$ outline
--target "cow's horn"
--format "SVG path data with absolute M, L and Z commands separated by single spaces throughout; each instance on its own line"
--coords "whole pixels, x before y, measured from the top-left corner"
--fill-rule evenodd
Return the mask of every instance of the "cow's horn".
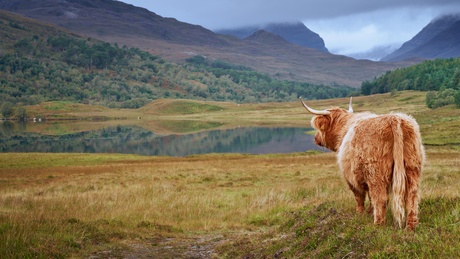
M 331 112 L 326 110 L 320 111 L 316 110 L 309 107 L 304 103 L 301 97 L 300 96 L 300 100 L 302 104 L 307 110 L 308 111 L 313 114 L 316 115 L 329 115 L 330 113 Z
M 351 113 L 353 113 L 354 112 L 352 106 L 352 97 L 350 97 L 349 106 L 348 112 Z

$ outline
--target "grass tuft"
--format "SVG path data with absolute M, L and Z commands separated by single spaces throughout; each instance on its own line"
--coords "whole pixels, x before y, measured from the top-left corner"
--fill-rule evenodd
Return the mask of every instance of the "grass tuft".
M 287 213 L 287 221 L 278 228 L 262 234 L 256 234 L 250 237 L 246 236 L 241 236 L 236 240 L 228 242 L 220 247 L 219 251 L 229 258 L 372 258 L 397 258 L 401 257 L 410 258 L 458 258 L 460 254 L 458 241 L 457 237 L 460 233 L 458 213 L 459 213 L 460 199 L 438 198 L 421 200 L 421 210 L 424 216 L 420 219 L 423 223 L 414 233 L 396 229 L 387 226 L 381 227 L 373 227 L 371 215 L 356 215 L 353 208 L 341 207 L 333 202 L 323 203 L 317 206 L 304 208 Z

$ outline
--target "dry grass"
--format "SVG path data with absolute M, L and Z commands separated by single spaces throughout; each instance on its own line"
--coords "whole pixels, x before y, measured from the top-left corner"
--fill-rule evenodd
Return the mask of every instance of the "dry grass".
M 271 226 L 280 222 L 286 209 L 303 207 L 307 196 L 309 204 L 323 201 L 329 186 L 341 189 L 341 181 L 337 174 L 332 155 L 299 154 L 271 156 L 227 155 L 210 155 L 182 158 L 157 158 L 117 155 L 88 155 L 70 154 L 66 155 L 46 154 L 1 154 L 0 180 L 2 192 L 0 198 L 0 218 L 3 225 L 19 231 L 25 236 L 16 237 L 16 231 L 4 231 L 0 240 L 26 240 L 27 246 L 36 247 L 35 239 L 49 243 L 60 244 L 62 236 L 70 235 L 67 230 L 76 224 L 91 225 L 104 229 L 106 235 L 116 244 L 127 237 L 150 237 L 163 234 L 176 235 L 183 233 L 210 231 L 254 230 L 262 226 Z M 94 242 L 94 229 L 70 237 L 78 246 L 85 247 Z M 38 237 L 34 230 L 41 229 L 37 224 L 37 220 L 50 229 L 48 237 Z M 37 248 L 39 253 L 48 253 L 51 247 Z M 4 255 L 11 247 L 7 246 L 0 249 Z M 330 179 L 325 187 L 318 185 L 326 179 Z
M 190 233 L 234 233 L 242 231 L 254 231 L 282 224 L 287 212 L 331 202 L 352 211 L 354 204 L 353 197 L 340 177 L 333 153 L 301 153 L 282 155 L 205 155 L 182 158 L 129 156 L 122 155 L 38 154 L 1 154 L 0 185 L 0 225 L 2 225 L 0 253 L 7 256 L 19 252 L 7 244 L 11 242 L 23 242 L 19 249 L 25 255 L 67 256 L 73 254 L 82 255 L 106 249 L 108 245 L 126 250 L 123 244 L 128 240 L 144 240 L 162 236 L 180 236 Z M 428 164 L 424 172 L 421 193 L 422 200 L 435 197 L 460 197 L 460 152 L 437 148 L 428 150 Z M 372 225 L 370 218 L 366 224 Z
M 454 244 L 450 240 L 458 240 L 460 216 L 460 150 L 456 144 L 460 136 L 444 134 L 445 129 L 453 130 L 460 120 L 460 112 L 450 107 L 431 111 L 423 106 L 425 94 L 416 92 L 403 92 L 394 96 L 382 95 L 354 98 L 355 111 L 369 110 L 381 113 L 392 111 L 404 111 L 415 116 L 420 123 L 423 137 L 427 144 L 427 162 L 423 174 L 421 188 L 421 225 L 416 235 L 407 235 L 394 231 L 390 216 L 385 227 L 375 229 L 371 217 L 359 217 L 354 215 L 354 199 L 338 171 L 335 154 L 313 152 L 277 155 L 212 154 L 179 158 L 100 154 L 68 154 L 4 153 L 0 155 L 0 258 L 33 257 L 86 257 L 93 254 L 117 257 L 135 256 L 139 246 L 151 256 L 167 256 L 169 252 L 157 253 L 168 236 L 184 243 L 192 235 L 223 235 L 227 240 L 218 252 L 225 257 L 243 257 L 249 254 L 257 257 L 270 256 L 283 252 L 297 258 L 315 254 L 319 257 L 344 257 L 352 248 L 350 256 L 401 257 L 411 250 L 411 255 L 425 257 L 460 256 L 458 242 Z M 207 113 L 206 121 L 222 121 L 228 126 L 239 113 L 238 123 L 275 124 L 307 124 L 310 118 L 297 103 L 236 105 L 225 103 L 222 110 Z M 346 107 L 347 99 L 310 102 L 312 106 L 319 109 L 342 104 Z M 178 120 L 185 119 L 199 121 L 205 114 L 197 113 L 167 117 Z M 143 113 L 149 122 L 160 117 Z
M 145 220 L 175 227 L 184 231 L 230 229 L 251 226 L 250 222 L 240 221 L 254 214 L 266 214 L 278 206 L 302 206 L 302 198 L 296 192 L 306 188 L 316 190 L 316 182 L 325 178 L 337 178 L 332 154 L 323 155 L 319 160 L 317 155 L 263 156 L 229 155 L 212 155 L 182 158 L 157 158 L 137 157 L 131 161 L 125 156 L 85 155 L 99 159 L 81 159 L 81 155 L 67 154 L 65 165 L 49 166 L 44 165 L 60 159 L 58 154 L 19 154 L 2 154 L 2 160 L 6 162 L 1 170 L 1 178 L 2 198 L 7 197 L 8 203 L 15 207 L 15 212 L 27 211 L 17 206 L 26 200 L 25 204 L 36 203 L 44 217 L 57 218 L 77 218 L 83 220 L 95 220 L 99 218 L 114 218 L 135 224 Z M 51 214 L 47 206 L 67 208 L 56 212 L 60 215 Z M 315 164 L 317 169 L 306 171 L 304 163 Z M 322 165 L 333 164 L 325 167 L 334 169 L 327 173 Z M 33 164 L 33 160 L 44 161 Z M 336 184 L 340 185 L 339 178 Z

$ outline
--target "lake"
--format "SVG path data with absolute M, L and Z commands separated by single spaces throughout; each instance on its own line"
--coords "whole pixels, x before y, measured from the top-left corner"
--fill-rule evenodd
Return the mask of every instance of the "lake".
M 159 134 L 138 126 L 113 126 L 100 129 L 60 134 L 42 134 L 28 130 L 35 124 L 17 124 L 3 121 L 0 125 L 0 152 L 41 152 L 64 153 L 118 153 L 157 156 L 184 156 L 196 154 L 215 153 L 237 153 L 258 154 L 304 152 L 308 150 L 324 150 L 315 145 L 313 141 L 313 136 L 305 133 L 310 128 L 282 127 L 238 127 L 230 129 L 213 129 L 190 133 L 170 134 Z

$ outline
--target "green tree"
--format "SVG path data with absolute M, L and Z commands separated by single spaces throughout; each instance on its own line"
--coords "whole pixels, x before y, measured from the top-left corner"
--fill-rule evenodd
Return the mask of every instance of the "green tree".
M 13 104 L 9 102 L 7 102 L 2 105 L 1 110 L 2 114 L 5 119 L 9 118 L 13 113 Z
M 460 108 L 460 89 L 456 91 L 454 95 L 454 102 L 457 108 Z
M 439 91 L 449 88 L 456 89 L 460 89 L 459 82 L 460 84 L 460 58 L 451 58 L 447 59 L 439 59 L 426 61 L 406 68 L 401 68 L 387 72 L 383 75 L 370 81 L 364 81 L 361 86 L 361 93 L 365 95 L 388 92 L 394 89 L 399 90 Z
M 433 105 L 436 98 L 437 93 L 435 92 L 437 91 L 428 91 L 426 95 L 426 99 L 425 99 L 427 107 L 432 108 L 433 108 Z
M 19 106 L 16 110 L 16 115 L 19 121 L 25 121 L 27 118 L 27 114 L 26 110 L 23 106 Z
M 206 65 L 207 63 L 206 58 L 200 55 L 197 55 L 186 59 L 186 62 L 191 63 L 195 65 Z
M 447 88 L 447 89 L 443 88 L 443 89 L 437 92 L 433 91 L 428 92 L 426 98 L 426 103 L 428 107 L 433 109 L 452 104 L 456 103 L 456 99 L 455 99 L 458 92 L 451 88 Z

